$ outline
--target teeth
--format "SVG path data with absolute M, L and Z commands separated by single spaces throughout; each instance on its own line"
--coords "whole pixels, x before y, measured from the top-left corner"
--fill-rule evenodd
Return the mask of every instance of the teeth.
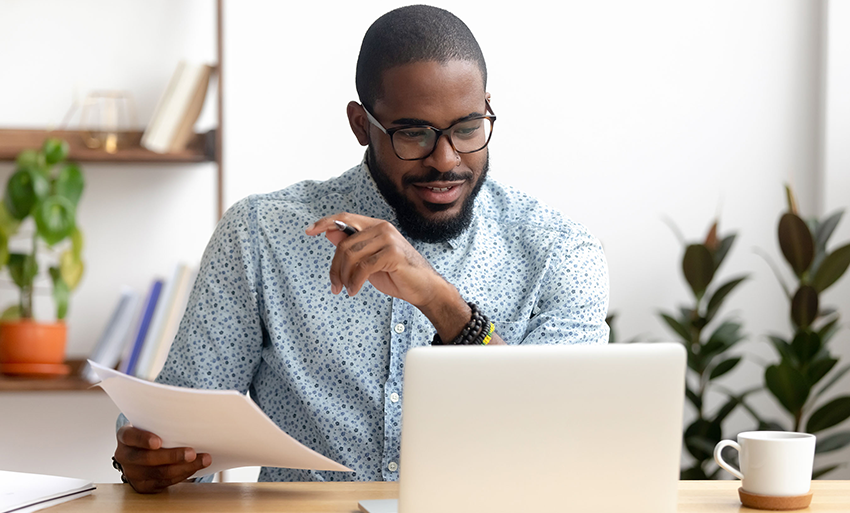
M 435 192 L 445 192 L 451 189 L 451 187 L 441 188 L 439 188 L 429 187 L 429 189 Z

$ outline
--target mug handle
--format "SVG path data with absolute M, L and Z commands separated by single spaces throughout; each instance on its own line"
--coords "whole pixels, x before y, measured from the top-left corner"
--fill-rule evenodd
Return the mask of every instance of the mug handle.
M 716 446 L 714 450 L 714 458 L 719 466 L 729 472 L 737 478 L 743 480 L 744 478 L 743 474 L 737 469 L 733 467 L 723 459 L 721 453 L 722 449 L 728 446 L 734 448 L 740 455 L 741 449 L 739 444 L 731 440 L 721 440 Z

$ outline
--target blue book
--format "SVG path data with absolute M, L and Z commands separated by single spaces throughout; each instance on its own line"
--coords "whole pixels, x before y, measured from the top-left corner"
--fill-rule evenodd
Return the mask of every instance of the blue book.
M 155 309 L 164 283 L 162 279 L 157 279 L 152 285 L 144 307 L 131 354 L 124 371 L 128 375 L 134 375 L 136 366 L 138 362 Z

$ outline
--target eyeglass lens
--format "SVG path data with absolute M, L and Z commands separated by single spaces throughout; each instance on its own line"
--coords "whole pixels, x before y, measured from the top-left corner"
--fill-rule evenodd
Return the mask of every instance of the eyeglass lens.
M 426 127 L 412 127 L 399 130 L 393 133 L 392 144 L 398 156 L 403 159 L 417 159 L 427 157 L 435 148 L 438 135 L 434 129 Z M 449 129 L 452 144 L 459 153 L 471 153 L 483 149 L 488 143 L 493 125 L 492 120 L 487 118 L 480 118 L 458 123 Z

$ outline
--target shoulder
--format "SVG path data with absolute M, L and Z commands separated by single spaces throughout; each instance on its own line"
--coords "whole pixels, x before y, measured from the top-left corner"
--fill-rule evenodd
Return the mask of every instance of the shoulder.
M 241 225 L 262 224 L 267 221 L 294 221 L 302 217 L 315 217 L 314 221 L 328 212 L 348 204 L 358 185 L 356 173 L 353 172 L 358 168 L 353 168 L 339 176 L 325 181 L 309 180 L 298 182 L 278 191 L 247 196 L 236 203 L 227 210 L 220 223 L 232 227 Z
M 584 225 L 569 218 L 560 211 L 513 187 L 489 178 L 482 189 L 481 200 L 478 205 L 478 214 L 485 223 L 497 225 L 501 231 L 512 236 L 542 236 L 550 240 L 554 238 L 570 245 L 591 244 L 598 244 L 598 242 Z

